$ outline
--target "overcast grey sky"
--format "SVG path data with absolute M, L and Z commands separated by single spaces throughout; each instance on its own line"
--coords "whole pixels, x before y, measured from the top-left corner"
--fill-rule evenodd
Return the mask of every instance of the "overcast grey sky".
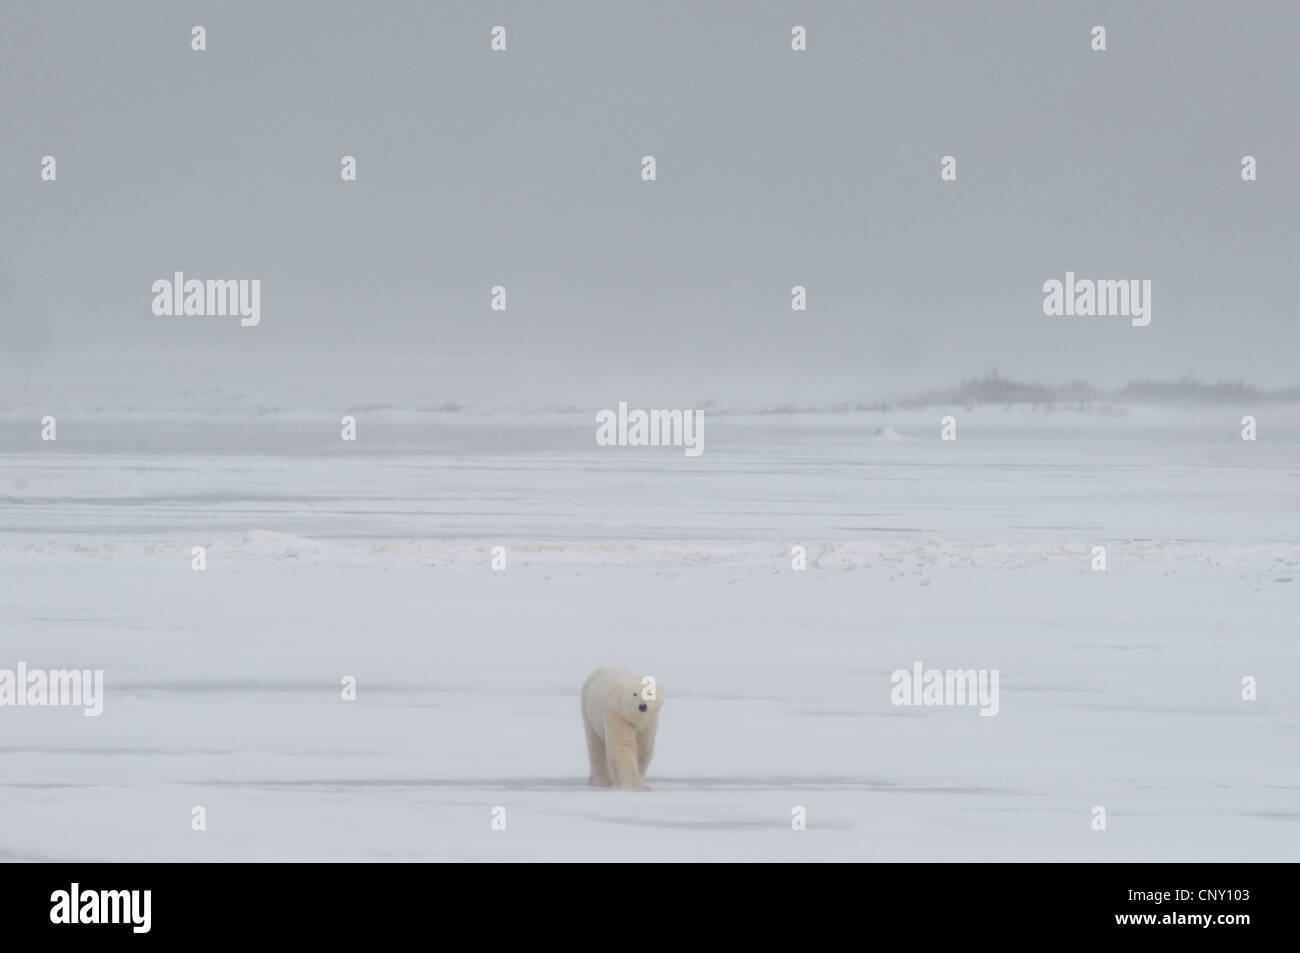
M 901 385 L 950 381 L 994 365 L 1011 376 L 1053 383 L 1080 375 L 1108 385 L 1139 376 L 1241 377 L 1266 386 L 1300 383 L 1295 284 L 1300 165 L 1299 3 L 567 2 L 24 2 L 0 1 L 0 339 L 5 363 L 51 375 L 86 355 L 130 376 L 189 359 L 257 387 L 259 368 L 343 360 L 379 373 L 393 361 L 437 372 L 497 375 L 545 390 L 552 381 L 686 381 L 700 397 L 759 380 L 770 394 L 821 378 L 868 397 Z M 261 278 L 262 325 L 246 330 L 234 319 L 155 317 L 150 284 L 179 270 L 198 278 Z M 1082 277 L 1151 279 L 1152 325 L 1134 329 L 1125 318 L 1046 318 L 1041 284 L 1072 269 Z M 808 287 L 809 311 L 790 311 L 790 286 Z M 508 288 L 509 311 L 489 311 L 489 288 Z M 658 182 L 640 181 L 640 157 L 657 157 Z M 792 25 L 808 28 L 808 52 L 790 51 Z M 489 51 L 492 25 L 507 27 L 508 51 Z M 939 181 L 942 155 L 957 157 L 958 181 Z M 1240 180 L 1242 155 L 1257 156 L 1259 181 Z M 342 155 L 357 156 L 358 181 L 340 181 Z M 57 157 L 57 182 L 40 181 L 40 158 Z M 1089 49 L 1094 24 L 1107 27 L 1108 52 Z M 190 28 L 206 27 L 208 51 L 190 50 Z

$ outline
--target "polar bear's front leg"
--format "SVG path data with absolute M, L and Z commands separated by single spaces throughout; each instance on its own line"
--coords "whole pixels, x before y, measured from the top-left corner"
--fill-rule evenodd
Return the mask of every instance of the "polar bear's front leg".
M 584 722 L 586 733 L 590 765 L 589 784 L 593 786 L 608 787 L 612 784 L 608 768 L 605 743 L 584 715 Z
M 657 716 L 639 733 L 638 740 L 637 756 L 639 773 L 644 782 L 648 766 L 653 756 L 657 723 Z
M 634 726 L 617 718 L 608 718 L 605 723 L 605 746 L 609 772 L 615 787 L 631 790 L 641 790 L 645 788 L 644 781 L 638 766 L 638 755 L 637 734 Z

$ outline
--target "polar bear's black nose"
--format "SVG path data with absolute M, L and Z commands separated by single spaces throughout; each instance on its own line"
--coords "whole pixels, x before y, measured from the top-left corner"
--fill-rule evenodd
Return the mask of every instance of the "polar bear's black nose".
M 638 705 L 639 711 L 643 712 L 647 711 L 647 706 L 644 702 Z

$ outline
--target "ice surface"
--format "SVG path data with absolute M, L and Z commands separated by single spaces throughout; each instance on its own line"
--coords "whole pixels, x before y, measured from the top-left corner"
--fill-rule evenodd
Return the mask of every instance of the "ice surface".
M 107 701 L 99 719 L 72 709 L 0 708 L 0 859 L 283 859 L 1294 860 L 1300 857 L 1300 650 L 1300 412 L 1283 406 L 1260 414 L 1260 440 L 1239 440 L 1240 407 L 1185 411 L 1141 409 L 1119 416 L 955 408 L 889 413 L 718 416 L 708 419 L 704 456 L 687 459 L 678 448 L 596 448 L 594 414 L 480 415 L 383 409 L 360 413 L 357 443 L 340 441 L 337 414 L 193 418 L 120 411 L 61 415 L 57 443 L 42 443 L 33 420 L 10 412 L 0 428 L 0 666 L 104 668 Z M 648 793 L 588 789 L 577 691 L 590 670 L 607 664 L 653 673 L 667 693 Z M 918 661 L 929 667 L 999 669 L 1000 713 L 890 705 L 890 672 Z M 939 441 L 939 417 L 957 416 L 958 441 Z M 191 546 L 207 546 L 207 571 L 191 571 Z M 1107 547 L 1107 572 L 1091 571 L 1092 546 Z M 792 546 L 807 548 L 808 571 L 791 571 Z M 208 830 L 190 830 L 192 806 L 206 807 Z M 340 680 L 357 678 L 358 701 L 341 701 Z M 1258 678 L 1258 701 L 1240 699 L 1245 675 Z M 1105 833 L 1089 828 L 1095 804 L 1109 812 Z M 793 807 L 807 808 L 808 830 L 791 831 Z M 507 548 L 507 571 L 490 569 L 495 545 Z M 489 825 L 496 805 L 507 808 L 505 832 Z

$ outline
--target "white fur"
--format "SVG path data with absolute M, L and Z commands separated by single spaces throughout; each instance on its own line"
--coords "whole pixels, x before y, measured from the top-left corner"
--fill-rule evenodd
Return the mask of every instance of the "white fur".
M 656 684 L 653 699 L 644 698 L 642 678 L 626 670 L 601 668 L 591 674 L 582 687 L 581 704 L 590 761 L 589 783 L 594 786 L 611 786 L 631 790 L 646 790 L 645 773 L 654 751 L 659 711 L 663 704 L 663 687 Z M 642 713 L 638 707 L 644 703 L 648 709 Z

